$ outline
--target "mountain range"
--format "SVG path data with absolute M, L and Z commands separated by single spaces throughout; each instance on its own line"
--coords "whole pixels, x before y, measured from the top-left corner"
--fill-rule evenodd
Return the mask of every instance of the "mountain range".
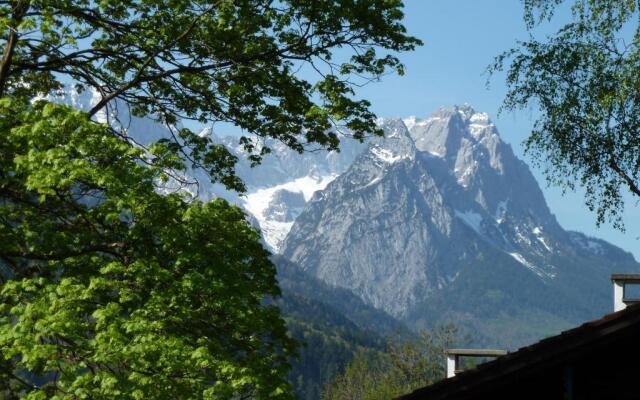
M 281 247 L 282 255 L 324 282 L 350 290 L 368 304 L 385 311 L 414 329 L 429 327 L 441 322 L 452 321 L 467 329 L 482 342 L 512 348 L 605 313 L 611 309 L 610 273 L 638 270 L 638 265 L 630 254 L 603 241 L 563 229 L 548 208 L 542 192 L 526 164 L 517 158 L 509 145 L 502 141 L 495 126 L 485 113 L 477 112 L 467 105 L 439 110 L 428 118 L 388 119 L 381 121 L 386 138 L 371 141 L 350 167 L 314 196 L 297 218 Z
M 384 347 L 385 336 L 407 337 L 421 329 L 453 322 L 472 338 L 474 344 L 512 349 L 609 312 L 612 304 L 609 276 L 614 272 L 638 272 L 640 267 L 631 254 L 602 240 L 563 229 L 547 206 L 544 196 L 527 165 L 515 156 L 510 145 L 503 141 L 489 116 L 466 105 L 442 108 L 426 118 L 382 119 L 378 121 L 386 136 L 356 143 L 344 133 L 340 151 L 298 154 L 280 143 L 267 140 L 257 142 L 273 149 L 260 166 L 252 169 L 236 136 L 220 137 L 208 127 L 199 133 L 227 146 L 240 160 L 237 170 L 249 189 L 245 195 L 227 192 L 219 185 L 211 185 L 200 171 L 189 171 L 201 183 L 190 193 L 204 200 L 221 196 L 245 209 L 273 253 L 283 294 L 279 303 L 295 337 L 312 344 L 304 350 L 291 378 L 301 398 L 316 399 L 324 381 L 337 372 L 356 350 L 378 351 Z M 145 144 L 167 135 L 169 131 L 148 119 L 130 117 L 122 106 L 119 115 L 100 115 L 99 120 L 121 123 L 127 119 L 127 129 L 138 142 Z M 84 109 L 96 101 L 94 94 L 67 91 L 54 99 Z

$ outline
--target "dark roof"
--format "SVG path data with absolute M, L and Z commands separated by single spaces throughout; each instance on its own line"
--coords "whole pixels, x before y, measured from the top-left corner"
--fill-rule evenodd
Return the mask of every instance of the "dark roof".
M 526 371 L 533 369 L 539 370 L 547 368 L 579 353 L 589 352 L 591 344 L 629 328 L 640 326 L 640 304 L 634 304 L 621 311 L 609 314 L 600 319 L 588 322 L 576 328 L 565 331 L 556 336 L 550 337 L 486 363 L 460 373 L 453 377 L 445 379 L 434 384 L 417 390 L 407 395 L 401 396 L 397 400 L 410 400 L 427 399 L 431 400 L 451 398 L 473 392 L 474 389 L 500 380 L 514 378 Z
M 466 356 L 485 357 L 493 357 L 502 356 L 508 353 L 504 350 L 490 349 L 449 349 L 445 352 L 450 355 Z
M 611 280 L 614 281 L 623 281 L 627 283 L 640 283 L 640 274 L 612 274 L 611 276 Z

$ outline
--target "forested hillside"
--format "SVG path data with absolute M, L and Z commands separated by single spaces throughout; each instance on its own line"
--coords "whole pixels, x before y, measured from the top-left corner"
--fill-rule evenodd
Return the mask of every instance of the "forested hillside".
M 276 255 L 274 259 L 278 268 L 278 279 L 283 295 L 277 302 L 283 313 L 292 337 L 302 343 L 298 360 L 293 363 L 293 368 L 289 378 L 300 398 L 311 400 L 319 398 L 324 385 L 341 373 L 357 353 L 373 355 L 385 351 L 388 341 L 403 341 L 416 337 L 404 325 L 383 312 L 367 305 L 350 292 L 341 288 L 332 287 L 302 271 L 299 267 Z

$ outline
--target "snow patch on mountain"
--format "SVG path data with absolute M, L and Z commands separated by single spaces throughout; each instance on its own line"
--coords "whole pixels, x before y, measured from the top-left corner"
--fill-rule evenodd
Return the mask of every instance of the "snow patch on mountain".
M 540 227 L 534 227 L 532 231 L 538 241 L 544 246 L 547 251 L 552 252 L 554 252 L 552 248 L 546 240 Z
M 403 121 L 408 130 L 410 130 L 416 126 L 425 126 L 429 124 L 430 122 L 442 119 L 439 117 L 433 117 L 422 119 L 418 118 L 415 116 L 410 116 L 404 119 L 403 120 Z
M 514 252 L 507 253 L 521 264 L 538 276 L 544 279 L 549 279 L 547 278 L 553 279 L 556 275 L 555 273 L 546 271 L 530 262 L 523 257 L 520 253 Z
M 402 155 L 394 155 L 393 151 L 377 147 L 375 147 L 370 150 L 374 155 L 384 162 L 390 164 L 392 164 L 403 159 L 405 157 Z
M 304 176 L 282 184 L 255 190 L 247 194 L 242 201 L 244 208 L 252 214 L 258 220 L 265 241 L 274 252 L 278 252 L 282 242 L 293 225 L 293 221 L 281 221 L 265 212 L 268 208 L 276 193 L 281 190 L 302 194 L 306 203 L 310 200 L 314 193 L 323 189 L 338 176 L 336 173 L 324 176 Z

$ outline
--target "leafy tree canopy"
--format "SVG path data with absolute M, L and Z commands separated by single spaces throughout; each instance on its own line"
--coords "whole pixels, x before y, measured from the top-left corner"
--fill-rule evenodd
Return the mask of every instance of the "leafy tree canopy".
M 404 34 L 400 0 L 97 0 L 9 0 L 0 2 L 0 239 L 0 395 L 9 398 L 100 399 L 181 398 L 289 398 L 292 392 L 284 379 L 294 347 L 277 308 L 266 299 L 279 295 L 274 267 L 242 211 L 219 199 L 205 205 L 177 193 L 161 195 L 157 187 L 193 167 L 206 169 L 213 181 L 242 192 L 244 185 L 234 172 L 236 159 L 224 147 L 177 126 L 183 118 L 205 123 L 230 122 L 257 136 L 279 140 L 299 152 L 312 145 L 337 150 L 340 140 L 331 128 L 346 127 L 360 140 L 368 133 L 379 134 L 367 101 L 355 98 L 354 87 L 391 71 L 403 72 L 395 53 L 413 49 L 420 41 Z M 98 124 L 99 119 L 111 123 L 121 105 L 131 108 L 133 115 L 151 117 L 167 125 L 174 135 L 142 148 L 125 128 L 128 123 Z M 41 100 L 68 84 L 97 93 L 98 101 L 87 114 Z M 256 164 L 269 149 L 244 136 L 248 157 Z
M 414 48 L 420 41 L 404 33 L 400 0 L 181 0 L 10 0 L 0 2 L 0 43 L 5 46 L 0 65 L 0 93 L 31 98 L 60 88 L 62 82 L 75 82 L 80 89 L 95 89 L 102 98 L 88 114 L 108 111 L 114 100 L 122 100 L 137 115 L 149 115 L 171 125 L 181 119 L 194 119 L 203 123 L 222 121 L 232 123 L 257 136 L 275 138 L 300 152 L 311 144 L 337 150 L 340 140 L 331 128 L 345 127 L 359 140 L 369 133 L 380 134 L 368 102 L 354 98 L 354 87 L 380 77 L 390 69 L 402 73 L 402 66 L 394 54 Z M 224 148 L 183 129 L 170 148 L 232 189 L 243 190 L 242 182 L 234 177 L 233 159 Z M 270 149 L 258 146 L 247 136 L 240 139 L 249 152 L 251 161 L 256 162 Z
M 264 298 L 278 296 L 274 267 L 259 241 L 259 234 L 246 223 L 244 212 L 220 199 L 209 203 L 187 202 L 178 194 L 160 195 L 154 188 L 154 181 L 167 179 L 164 169 L 180 162 L 161 147 L 152 148 L 158 161 L 152 167 L 139 163 L 140 150 L 108 133 L 108 126 L 92 123 L 85 114 L 63 106 L 38 102 L 33 105 L 6 98 L 0 99 L 0 193 L 0 263 L 2 284 L 0 314 L 0 353 L 4 359 L 0 373 L 0 388 L 5 398 L 56 399 L 98 398 L 102 399 L 253 398 L 288 398 L 291 389 L 284 379 L 294 347 L 276 306 L 265 305 Z
M 508 92 L 503 106 L 507 111 L 532 106 L 540 109 L 541 113 L 526 143 L 526 149 L 544 169 L 550 183 L 572 190 L 579 185 L 585 189 L 587 207 L 596 212 L 598 225 L 609 220 L 616 228 L 625 229 L 621 214 L 624 207 L 624 194 L 628 192 L 640 197 L 640 4 L 634 0 L 577 0 L 572 3 L 572 20 L 545 40 L 538 40 L 533 37 L 499 56 L 490 68 L 491 72 L 507 69 Z M 530 29 L 551 17 L 562 0 L 525 0 L 525 18 Z

